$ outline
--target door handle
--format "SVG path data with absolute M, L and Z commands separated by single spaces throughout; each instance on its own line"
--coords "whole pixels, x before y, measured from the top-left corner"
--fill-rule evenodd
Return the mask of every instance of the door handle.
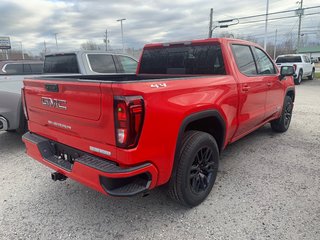
M 269 82 L 267 84 L 268 87 L 272 86 L 272 84 L 273 83 Z
M 248 92 L 250 88 L 248 85 L 244 85 L 242 88 L 242 89 L 244 92 Z

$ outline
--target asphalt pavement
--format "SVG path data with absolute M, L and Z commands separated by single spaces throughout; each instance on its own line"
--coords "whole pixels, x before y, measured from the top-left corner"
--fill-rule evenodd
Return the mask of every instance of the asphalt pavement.
M 114 198 L 105 196 L 70 180 L 63 182 L 53 182 L 50 178 L 51 170 L 27 156 L 19 134 L 4 132 L 0 133 L 0 239 L 176 239 L 261 239 L 320 240 L 320 80 L 306 81 L 296 88 L 296 99 L 292 122 L 289 131 L 283 134 L 274 133 L 268 124 L 226 148 L 222 155 L 218 177 L 212 192 L 204 203 L 192 209 L 187 209 L 173 202 L 167 197 L 163 188 L 154 189 L 147 197 L 138 196 L 131 198 Z

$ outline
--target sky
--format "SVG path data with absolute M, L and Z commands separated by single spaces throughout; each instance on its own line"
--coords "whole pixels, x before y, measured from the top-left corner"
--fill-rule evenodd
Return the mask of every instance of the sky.
M 107 0 L 29 0 L 25 1 L 17 0 L 0 0 L 0 36 L 6 36 L 10 37 L 13 49 L 19 50 L 22 42 L 24 51 L 36 54 L 44 49 L 44 40 L 48 49 L 52 52 L 56 51 L 55 34 L 56 33 L 59 49 L 63 51 L 80 49 L 80 44 L 90 41 L 103 45 L 103 37 L 107 28 L 110 49 L 118 49 L 122 48 L 121 39 L 121 26 L 117 19 L 126 18 L 123 22 L 124 42 L 125 48 L 141 48 L 144 44 L 154 42 L 166 42 L 207 38 L 208 36 L 209 16 L 210 8 L 213 8 L 213 17 L 215 26 L 217 21 L 261 14 L 265 14 L 267 0 L 216 0 L 212 1 L 200 0 L 157 0 Z M 214 37 L 226 30 L 236 36 L 240 34 L 253 36 L 263 42 L 264 34 L 264 21 L 244 25 L 245 21 L 263 20 L 263 18 L 242 19 L 238 24 L 225 29 L 215 28 Z M 292 33 L 296 37 L 298 26 L 298 17 L 268 22 L 268 40 L 273 41 L 276 28 L 278 32 L 278 37 L 280 41 Z M 307 39 L 320 39 L 320 8 L 314 8 L 304 12 L 317 14 L 302 17 L 302 32 Z M 294 9 L 298 8 L 297 0 L 269 0 L 269 13 Z M 320 0 L 303 0 L 303 7 L 320 6 Z M 269 18 L 295 15 L 293 13 L 269 16 Z

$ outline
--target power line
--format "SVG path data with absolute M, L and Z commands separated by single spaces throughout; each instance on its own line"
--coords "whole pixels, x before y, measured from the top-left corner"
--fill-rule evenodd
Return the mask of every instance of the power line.
M 290 10 L 288 10 L 275 12 L 263 14 L 254 15 L 243 17 L 235 18 L 227 20 L 223 20 L 225 21 L 229 21 L 237 19 L 237 20 L 241 20 L 253 18 L 262 17 L 278 14 L 286 13 L 295 12 L 298 10 L 303 11 L 311 9 L 320 8 L 320 6 L 315 6 L 311 7 L 301 8 Z M 272 18 L 268 20 L 276 20 L 289 18 L 296 17 L 298 16 L 283 16 L 285 17 Z M 264 21 L 266 20 L 252 20 L 254 21 L 242 22 L 237 23 L 239 24 L 254 23 Z M 316 13 L 304 14 L 305 16 L 310 15 L 320 14 L 319 13 L 319 12 Z M 222 21 L 217 21 L 220 22 Z
M 237 18 L 237 19 L 241 20 L 250 18 L 263 17 L 264 17 L 268 14 L 257 14 L 259 15 L 255 15 L 243 17 Z M 293 9 L 295 10 L 290 10 L 280 11 L 276 12 L 268 13 L 269 16 L 272 15 L 284 13 L 294 12 L 298 9 Z M 303 11 L 306 10 L 318 8 L 320 8 L 320 6 L 316 6 L 312 7 L 302 8 Z
M 268 19 L 268 21 L 278 20 L 292 18 L 299 17 L 297 16 L 284 16 L 286 17 L 281 17 Z M 248 24 L 260 22 L 264 22 L 266 20 L 255 20 L 253 21 L 243 22 L 239 22 L 239 26 L 241 24 Z M 303 14 L 305 15 L 303 16 L 308 16 L 313 15 L 320 14 L 320 12 L 316 13 Z
M 298 3 L 300 4 L 299 8 L 291 10 L 287 10 L 269 13 L 268 9 L 269 5 L 269 0 L 267 0 L 266 14 L 261 14 L 242 17 L 221 21 L 217 21 L 218 23 L 222 22 L 233 21 L 237 21 L 236 25 L 237 24 L 243 25 L 247 24 L 258 23 L 265 21 L 264 46 L 265 50 L 266 49 L 267 41 L 267 22 L 269 21 L 273 21 L 287 19 L 298 17 L 299 17 L 298 38 L 297 44 L 297 48 L 299 48 L 300 37 L 301 33 L 301 26 L 302 16 L 308 16 L 320 14 L 320 12 L 316 12 L 310 13 L 305 14 L 305 10 L 316 9 L 320 8 L 320 6 L 307 7 L 303 8 L 303 0 L 300 0 Z M 255 18 L 262 18 L 260 17 L 265 17 L 265 19 L 247 21 L 243 22 L 239 21 L 241 20 L 245 20 Z M 293 16 L 283 16 L 283 14 L 287 14 L 288 13 L 293 13 L 297 14 Z M 275 17 L 276 13 L 277 15 L 282 14 L 282 17 Z M 291 30 L 291 34 L 293 30 L 296 24 L 295 23 Z M 274 16 L 273 18 L 267 18 L 270 16 Z

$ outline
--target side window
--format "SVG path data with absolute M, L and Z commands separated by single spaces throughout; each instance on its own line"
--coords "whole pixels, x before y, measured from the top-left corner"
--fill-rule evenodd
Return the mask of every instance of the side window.
M 253 48 L 255 49 L 256 57 L 256 61 L 258 70 L 258 74 L 264 75 L 275 74 L 276 72 L 276 70 L 273 63 L 272 62 L 266 54 L 266 53 L 262 51 L 262 50 L 258 48 Z
M 23 73 L 26 74 L 31 74 L 32 73 L 30 64 L 25 63 L 24 65 L 23 63 Z
M 79 69 L 76 55 L 74 54 L 59 54 L 57 55 L 49 55 L 45 57 L 44 68 L 43 72 L 48 73 L 55 73 L 53 74 L 62 73 L 79 73 Z
M 308 56 L 304 56 L 305 60 L 306 63 L 310 63 L 311 62 Z
M 7 74 L 17 74 L 15 75 L 23 74 L 23 64 L 7 64 L 4 70 L 5 70 Z
M 112 55 L 100 54 L 88 54 L 89 64 L 91 67 L 92 71 L 99 73 L 116 73 L 116 70 Z
M 243 45 L 237 45 L 233 44 L 232 47 L 233 54 L 235 58 L 237 65 L 241 73 L 242 73 L 248 76 L 252 76 L 257 75 L 257 71 L 253 56 L 253 55 L 249 46 Z
M 137 65 L 137 61 L 136 61 L 133 59 L 129 57 L 123 56 L 118 56 L 118 58 L 123 68 L 125 74 L 126 73 L 135 73 L 136 71 Z
M 39 63 L 32 63 L 34 64 L 30 64 L 31 70 L 33 74 L 39 74 L 43 72 L 43 64 Z
M 307 61 L 306 56 L 302 56 L 304 62 L 306 63 Z

